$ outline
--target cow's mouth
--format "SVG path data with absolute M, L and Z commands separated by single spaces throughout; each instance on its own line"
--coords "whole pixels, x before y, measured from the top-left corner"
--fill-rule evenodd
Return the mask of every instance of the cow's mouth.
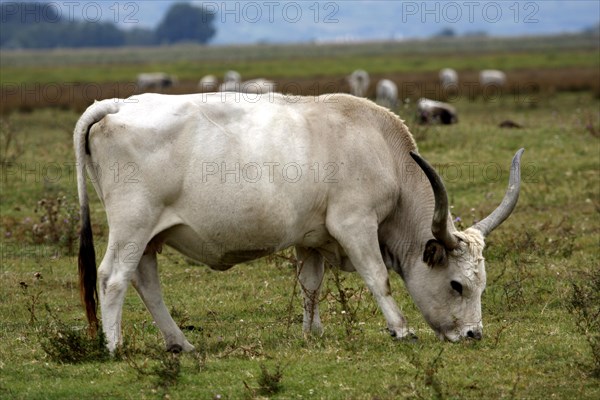
M 440 340 L 444 341 L 448 341 L 454 343 L 459 342 L 462 338 L 459 334 L 451 330 L 446 332 L 438 331 L 436 329 L 436 334 Z
M 458 330 L 453 326 L 435 326 L 433 328 L 436 335 L 441 341 L 446 341 L 454 343 L 459 342 L 462 338 Z

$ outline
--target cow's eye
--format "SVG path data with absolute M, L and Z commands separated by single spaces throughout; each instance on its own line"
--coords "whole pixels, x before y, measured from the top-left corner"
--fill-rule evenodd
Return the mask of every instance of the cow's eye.
M 454 290 L 462 296 L 463 288 L 462 284 L 456 281 L 452 280 L 450 284 L 451 284 L 452 289 Z

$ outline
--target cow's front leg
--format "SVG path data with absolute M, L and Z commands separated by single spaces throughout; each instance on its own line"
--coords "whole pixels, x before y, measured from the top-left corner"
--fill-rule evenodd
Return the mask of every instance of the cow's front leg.
M 377 235 L 377 225 L 375 215 L 371 218 L 364 216 L 368 214 L 343 212 L 337 214 L 335 210 L 331 210 L 327 216 L 327 228 L 344 249 L 355 269 L 361 276 L 377 302 L 387 322 L 388 330 L 393 337 L 400 339 L 408 338 L 412 339 L 415 337 L 413 333 L 408 327 L 408 323 L 398 307 L 391 294 L 388 272 L 382 258 Z
M 319 295 L 324 273 L 324 263 L 322 255 L 315 250 L 296 246 L 296 253 L 298 261 L 297 269 L 298 277 L 303 296 L 303 307 L 304 311 L 303 318 L 303 331 L 305 334 L 312 333 L 318 335 L 322 335 L 323 329 L 320 319 L 318 307 Z
M 144 254 L 133 276 L 132 283 L 152 316 L 157 326 L 165 339 L 167 351 L 175 352 L 190 351 L 194 350 L 194 346 L 189 343 L 180 329 L 172 318 L 164 302 L 161 291 L 158 272 L 156 252 L 152 250 L 149 254 Z

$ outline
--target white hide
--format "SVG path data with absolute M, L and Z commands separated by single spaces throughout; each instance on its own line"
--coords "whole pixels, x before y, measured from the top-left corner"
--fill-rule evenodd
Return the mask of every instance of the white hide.
M 263 94 L 275 92 L 276 86 L 275 82 L 262 78 L 254 79 L 242 82 L 234 82 L 236 81 L 224 82 L 219 88 L 219 92 L 237 92 L 251 94 Z
M 417 112 L 421 123 L 435 123 L 450 124 L 458 122 L 457 112 L 455 107 L 447 103 L 425 98 L 420 98 L 417 102 Z
M 492 85 L 496 86 L 501 87 L 505 85 L 507 80 L 505 73 L 499 70 L 480 70 L 479 81 L 481 86 L 487 86 Z
M 355 96 L 362 97 L 366 96 L 367 91 L 369 87 L 370 81 L 369 75 L 366 71 L 358 69 L 354 71 L 351 75 L 347 77 L 348 82 L 350 86 L 350 93 Z
M 159 72 L 154 73 L 142 73 L 138 74 L 137 78 L 137 82 L 138 90 L 143 91 L 147 90 L 152 89 L 158 90 L 173 86 L 177 83 L 177 79 L 175 77 L 165 73 Z
M 458 85 L 459 81 L 457 72 L 453 69 L 449 68 L 445 68 L 439 71 L 439 77 L 440 83 L 442 88 L 446 90 L 452 89 L 454 90 L 458 89 Z
M 217 91 L 219 86 L 218 79 L 213 75 L 207 75 L 203 77 L 202 77 L 200 81 L 198 83 L 198 89 L 203 92 L 213 92 Z
M 397 107 L 398 99 L 398 89 L 396 84 L 392 81 L 388 79 L 382 79 L 377 83 L 376 90 L 376 100 L 377 104 L 381 105 L 390 109 L 394 109 Z

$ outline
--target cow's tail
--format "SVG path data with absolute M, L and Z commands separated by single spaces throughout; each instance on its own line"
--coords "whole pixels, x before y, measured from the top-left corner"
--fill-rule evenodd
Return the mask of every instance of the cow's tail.
M 79 201 L 80 205 L 80 218 L 81 224 L 78 263 L 81 299 L 85 308 L 89 326 L 88 330 L 91 335 L 95 336 L 98 328 L 97 309 L 98 297 L 96 284 L 97 276 L 95 254 L 91 224 L 90 213 L 85 170 L 90 162 L 90 154 L 88 142 L 89 131 L 93 125 L 109 114 L 118 112 L 120 104 L 113 100 L 106 100 L 101 102 L 96 102 L 85 111 L 76 124 L 74 132 L 74 147 L 76 158 L 76 171 Z

